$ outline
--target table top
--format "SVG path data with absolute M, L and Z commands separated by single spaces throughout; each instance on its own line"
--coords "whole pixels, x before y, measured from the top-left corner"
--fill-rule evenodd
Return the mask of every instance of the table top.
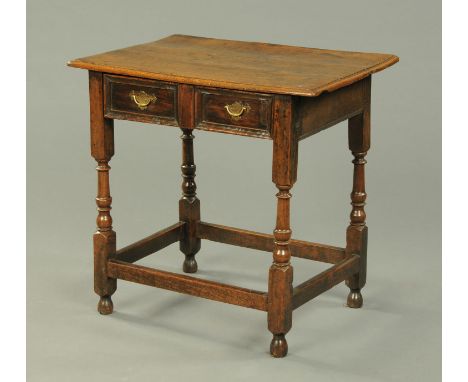
M 216 39 L 183 35 L 173 35 L 156 41 L 69 61 L 69 66 L 95 71 L 190 84 L 249 91 L 307 96 L 317 96 L 324 92 L 330 92 L 351 84 L 395 64 L 399 60 L 397 56 L 389 54 L 353 52 L 298 47 L 284 45 Z

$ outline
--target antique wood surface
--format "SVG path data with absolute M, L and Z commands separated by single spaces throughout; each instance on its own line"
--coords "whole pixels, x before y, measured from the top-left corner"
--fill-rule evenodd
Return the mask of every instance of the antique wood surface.
M 360 308 L 363 304 L 363 300 L 361 290 L 364 286 L 366 282 L 367 264 L 367 245 L 368 229 L 366 223 L 366 214 L 364 208 L 366 202 L 367 194 L 365 188 L 365 165 L 367 162 L 365 158 L 370 146 L 370 102 L 371 97 L 370 86 L 367 95 L 367 106 L 361 113 L 348 120 L 348 144 L 354 158 L 352 162 L 354 166 L 353 179 L 353 185 L 351 195 L 351 200 L 352 210 L 350 214 L 350 223 L 346 232 L 346 254 L 358 254 L 360 257 L 360 271 L 347 280 L 347 284 L 350 289 L 347 301 L 348 306 L 352 308 Z
M 290 263 L 291 251 L 289 246 L 292 232 L 290 225 L 290 203 L 291 195 L 290 191 L 297 178 L 298 144 L 298 137 L 294 125 L 292 96 L 276 95 L 273 102 L 273 157 L 272 180 L 278 189 L 277 198 L 277 209 L 276 226 L 273 233 L 274 238 L 273 261 L 269 271 L 268 292 L 268 328 L 273 335 L 270 347 L 270 354 L 275 357 L 285 357 L 288 351 L 288 346 L 285 335 L 292 327 L 292 294 L 293 268 Z
M 338 123 L 360 114 L 368 107 L 371 82 L 371 76 L 360 81 L 331 93 L 325 93 L 317 97 L 309 98 L 303 97 L 299 98 L 296 104 L 297 124 L 298 133 L 301 139 L 306 138 Z
M 266 311 L 268 328 L 272 335 L 269 352 L 275 357 L 285 357 L 288 351 L 286 336 L 292 326 L 292 311 L 344 280 L 350 289 L 346 304 L 353 309 L 363 306 L 361 291 L 366 284 L 368 231 L 364 207 L 366 202 L 365 175 L 366 155 L 370 147 L 371 75 L 396 63 L 399 57 L 388 54 L 347 52 L 250 42 L 244 42 L 179 35 L 173 35 L 161 40 L 71 61 L 70 66 L 89 70 L 91 153 L 97 163 L 98 183 L 97 198 L 97 230 L 93 237 L 94 247 L 94 290 L 100 297 L 97 310 L 102 314 L 110 314 L 113 310 L 112 296 L 120 279 L 241 306 Z M 179 201 L 179 222 L 122 249 L 116 251 L 116 234 L 112 228 L 109 162 L 114 154 L 114 119 L 119 119 L 176 126 L 181 129 L 182 153 L 182 195 Z M 195 180 L 194 129 L 222 132 L 272 140 L 272 180 L 276 188 L 276 223 L 273 234 L 265 234 L 201 221 L 200 207 Z M 348 120 L 348 145 L 353 157 L 353 177 L 350 221 L 346 233 L 345 248 L 292 239 L 292 230 L 290 225 L 291 191 L 297 179 L 298 155 L 298 142 L 344 120 Z M 187 273 L 195 273 L 199 268 L 194 256 L 200 251 L 202 239 L 273 253 L 268 275 L 268 292 L 262 292 L 142 266 L 133 263 L 177 241 L 185 258 L 182 269 Z M 330 268 L 293 288 L 291 256 L 334 264 Z
M 293 309 L 295 309 L 326 291 L 355 273 L 359 268 L 359 263 L 360 259 L 358 255 L 352 255 L 339 263 L 297 286 L 293 290 Z
M 349 52 L 253 42 L 246 42 L 180 35 L 172 35 L 161 40 L 73 60 L 67 64 L 71 66 L 89 70 L 196 85 L 270 93 L 306 96 L 317 96 L 324 92 L 330 92 L 355 82 L 398 62 L 398 57 L 390 54 Z
M 181 137 L 182 141 L 182 163 L 181 167 L 182 173 L 182 196 L 179 202 L 179 216 L 180 220 L 185 222 L 183 234 L 180 239 L 180 250 L 184 253 L 185 257 L 183 264 L 183 271 L 187 273 L 195 273 L 198 268 L 195 258 L 196 253 L 200 250 L 201 244 L 201 240 L 196 235 L 196 226 L 200 218 L 200 202 L 196 194 L 196 187 L 195 178 L 196 166 L 194 162 L 193 141 L 194 137 L 190 128 L 183 128 Z
M 267 310 L 267 295 L 266 293 L 221 283 L 154 269 L 134 264 L 126 263 L 116 260 L 110 260 L 108 263 L 108 275 L 111 277 L 147 285 L 213 300 L 265 311 Z
M 194 86 L 189 85 L 185 84 L 179 84 L 178 89 L 178 119 L 180 128 L 193 129 L 195 126 L 195 90 Z
M 263 251 L 272 252 L 274 247 L 274 235 L 262 233 L 210 223 L 200 221 L 197 225 L 197 235 L 199 238 L 227 244 L 259 250 Z M 299 240 L 290 239 L 289 244 L 289 248 L 292 256 L 295 257 L 335 264 L 339 262 L 345 258 L 345 249 L 338 247 Z
M 108 118 L 160 124 L 173 125 L 177 126 L 177 121 L 176 117 L 177 109 L 177 85 L 170 83 L 158 81 L 132 78 L 112 75 L 104 75 L 105 115 Z M 155 98 L 145 106 L 139 106 L 136 99 L 131 97 L 138 97 L 140 91 Z
M 96 72 L 89 71 L 89 78 L 91 154 L 97 162 L 98 186 L 96 201 L 98 213 L 96 222 L 97 230 L 93 236 L 94 256 L 94 290 L 100 297 L 97 310 L 102 314 L 110 314 L 114 310 L 111 296 L 115 291 L 117 286 L 115 278 L 108 277 L 107 270 L 107 259 L 114 257 L 116 252 L 116 234 L 112 227 L 111 207 L 112 199 L 110 194 L 109 175 L 110 168 L 109 162 L 114 154 L 114 131 L 113 120 L 104 118 L 103 74 Z
M 132 263 L 137 261 L 170 245 L 180 240 L 181 236 L 181 230 L 185 227 L 185 222 L 178 222 L 178 223 L 159 231 L 149 236 L 123 248 L 118 250 L 113 258 L 122 261 Z
M 234 134 L 255 136 L 261 138 L 270 138 L 270 127 L 272 96 L 267 94 L 251 93 L 247 92 L 218 90 L 205 88 L 197 88 L 195 101 L 196 107 L 196 128 L 203 130 L 217 131 Z M 239 116 L 231 116 L 229 108 L 237 104 L 242 106 L 241 113 Z

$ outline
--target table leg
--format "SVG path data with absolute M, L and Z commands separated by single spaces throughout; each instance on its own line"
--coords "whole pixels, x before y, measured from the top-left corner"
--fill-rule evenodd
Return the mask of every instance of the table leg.
M 112 199 L 110 194 L 109 177 L 109 173 L 110 167 L 108 163 L 114 154 L 113 120 L 104 118 L 103 91 L 103 78 L 102 73 L 89 72 L 91 144 L 91 153 L 97 162 L 98 188 L 96 200 L 98 214 L 96 222 L 97 224 L 97 230 L 93 237 L 94 251 L 94 290 L 100 296 L 100 300 L 98 304 L 98 311 L 102 314 L 110 314 L 113 310 L 113 304 L 111 298 L 116 289 L 116 279 L 108 277 L 107 266 L 107 261 L 115 255 L 116 249 L 116 234 L 112 228 L 112 218 L 110 214 Z
M 285 335 L 291 328 L 292 324 L 292 291 L 293 269 L 290 263 L 291 251 L 290 253 L 289 242 L 292 232 L 289 226 L 290 194 L 289 189 L 278 186 L 279 191 L 276 195 L 278 199 L 277 204 L 277 224 L 274 233 L 275 242 L 273 254 L 273 262 L 269 271 L 268 297 L 269 301 L 268 320 L 268 328 L 273 334 L 273 338 L 271 342 L 270 349 L 271 354 L 275 357 L 284 357 L 287 353 L 288 347 Z
M 364 208 L 367 195 L 365 189 L 365 166 L 366 162 L 365 157 L 370 146 L 370 117 L 368 110 L 350 119 L 348 123 L 349 147 L 354 157 L 353 164 L 354 164 L 353 187 L 351 194 L 351 200 L 352 210 L 350 216 L 350 224 L 347 229 L 346 240 L 346 252 L 349 254 L 356 254 L 360 256 L 360 271 L 347 280 L 346 282 L 350 290 L 347 300 L 347 305 L 352 308 L 358 308 L 362 307 L 363 301 L 361 290 L 364 286 L 366 282 L 366 273 L 367 245 L 368 229 L 366 225 L 366 214 Z
M 276 96 L 274 102 L 273 141 L 273 181 L 278 189 L 277 198 L 277 212 L 276 227 L 274 231 L 274 237 L 273 262 L 269 271 L 268 296 L 268 328 L 273 335 L 270 347 L 270 354 L 275 357 L 285 357 L 288 351 L 288 346 L 285 335 L 292 328 L 292 294 L 293 268 L 290 263 L 291 254 L 289 243 L 292 232 L 290 228 L 290 191 L 296 179 L 297 171 L 297 139 L 292 121 L 292 103 L 290 97 Z
M 200 219 L 200 202 L 196 194 L 196 186 L 195 179 L 196 166 L 194 162 L 193 143 L 194 136 L 191 129 L 182 129 L 182 148 L 183 158 L 181 167 L 183 180 L 182 185 L 182 197 L 179 202 L 179 216 L 180 220 L 186 222 L 184 229 L 183 235 L 180 241 L 180 249 L 185 255 L 185 260 L 183 264 L 183 271 L 187 273 L 195 273 L 198 267 L 195 258 L 196 253 L 200 250 L 201 244 L 201 239 L 196 237 L 196 224 Z

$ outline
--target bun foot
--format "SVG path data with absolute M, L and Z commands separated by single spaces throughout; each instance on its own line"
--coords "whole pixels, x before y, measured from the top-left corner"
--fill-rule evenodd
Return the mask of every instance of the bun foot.
M 355 290 L 351 290 L 348 296 L 347 301 L 347 306 L 351 308 L 361 308 L 363 304 L 363 298 L 361 293 L 359 289 Z
M 197 263 L 195 259 L 195 255 L 186 255 L 185 262 L 184 260 L 183 267 L 183 271 L 186 273 L 196 273 L 198 269 Z
M 284 334 L 275 334 L 271 342 L 270 347 L 270 352 L 273 357 L 277 358 L 281 358 L 286 356 L 288 351 L 288 345 Z
M 108 315 L 112 313 L 113 311 L 113 303 L 110 296 L 104 296 L 100 298 L 97 308 L 99 313 L 103 315 Z

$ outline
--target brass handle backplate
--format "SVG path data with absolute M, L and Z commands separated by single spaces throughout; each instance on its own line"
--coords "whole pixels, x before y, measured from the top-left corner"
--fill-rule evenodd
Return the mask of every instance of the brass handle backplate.
M 146 110 L 148 105 L 152 102 L 156 102 L 157 98 L 154 94 L 149 94 L 144 91 L 136 91 L 132 90 L 129 94 L 130 98 L 134 101 L 141 111 L 142 110 Z
M 230 116 L 235 120 L 239 120 L 244 113 L 244 112 L 248 112 L 250 110 L 250 106 L 247 104 L 242 104 L 241 102 L 237 101 L 231 104 L 223 106 L 227 111 Z

